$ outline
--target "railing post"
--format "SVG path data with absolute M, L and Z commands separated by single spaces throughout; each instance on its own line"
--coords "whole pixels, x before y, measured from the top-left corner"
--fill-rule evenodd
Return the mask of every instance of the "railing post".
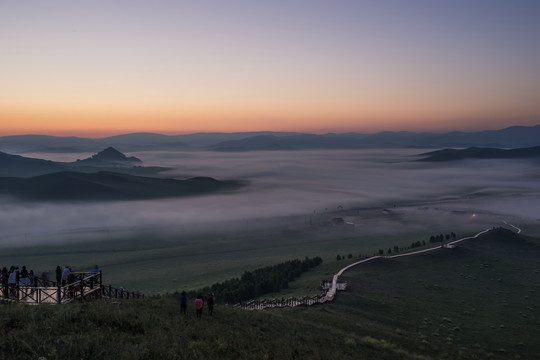
M 81 279 L 79 283 L 80 283 L 80 290 L 81 300 L 83 299 L 84 293 L 84 282 L 82 278 Z

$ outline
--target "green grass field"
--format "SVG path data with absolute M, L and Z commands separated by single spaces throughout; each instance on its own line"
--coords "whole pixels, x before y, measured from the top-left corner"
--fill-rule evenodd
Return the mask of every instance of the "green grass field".
M 320 256 L 324 259 L 324 271 L 316 276 L 328 277 L 344 265 L 345 261 L 336 262 L 336 255 L 347 256 L 373 255 L 380 249 L 386 250 L 395 246 L 405 247 L 418 240 L 427 242 L 431 234 L 455 232 L 460 236 L 470 235 L 489 227 L 500 224 L 493 216 L 479 216 L 473 219 L 470 214 L 456 214 L 448 211 L 410 207 L 396 208 L 391 216 L 382 215 L 381 209 L 363 209 L 297 217 L 285 217 L 281 219 L 225 229 L 209 229 L 203 233 L 190 232 L 162 234 L 150 231 L 142 232 L 127 238 L 103 234 L 103 240 L 82 242 L 75 236 L 67 243 L 7 248 L 0 250 L 0 265 L 8 267 L 12 265 L 25 265 L 39 274 L 43 271 L 53 271 L 57 265 L 63 266 L 68 265 L 75 271 L 89 270 L 97 264 L 103 271 L 104 283 L 147 294 L 157 294 L 199 288 L 240 276 L 243 272 L 297 258 Z M 327 226 L 329 221 L 336 216 L 342 217 L 356 225 L 337 227 Z M 317 287 L 321 279 L 317 278 L 313 286 Z

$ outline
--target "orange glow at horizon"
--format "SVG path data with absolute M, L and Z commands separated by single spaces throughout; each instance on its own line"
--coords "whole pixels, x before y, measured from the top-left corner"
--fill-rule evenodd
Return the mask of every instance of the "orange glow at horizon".
M 449 111 L 406 112 L 398 108 L 381 111 L 356 111 L 344 108 L 336 109 L 314 106 L 308 111 L 305 107 L 282 109 L 241 109 L 173 109 L 168 111 L 149 109 L 107 109 L 113 111 L 105 111 L 101 109 L 84 110 L 72 109 L 12 109 L 8 111 L 0 108 L 0 118 L 7 119 L 0 130 L 0 136 L 27 134 L 37 134 L 63 136 L 99 137 L 138 132 L 151 132 L 171 135 L 200 132 L 231 132 L 274 131 L 318 133 L 341 132 L 357 132 L 372 133 L 380 131 L 428 131 L 437 132 L 455 130 L 471 130 L 505 128 L 505 122 L 510 115 L 519 124 L 534 124 L 534 114 L 500 114 L 496 116 L 489 113 L 475 112 L 462 113 Z

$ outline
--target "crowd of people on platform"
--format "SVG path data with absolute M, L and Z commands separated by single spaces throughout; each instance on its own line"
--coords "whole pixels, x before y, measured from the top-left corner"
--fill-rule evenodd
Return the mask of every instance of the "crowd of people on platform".
M 2 268 L 1 273 L 1 281 L 3 288 L 10 286 L 20 285 L 21 286 L 36 286 L 38 278 L 35 275 L 33 270 L 28 271 L 27 267 L 23 265 L 21 270 L 18 266 L 11 266 L 9 270 L 5 267 Z
M 12 265 L 9 270 L 4 266 L 0 272 L 0 277 L 2 286 L 2 290 L 1 294 L 5 297 L 11 296 L 13 291 L 17 286 L 22 287 L 58 287 L 71 286 L 75 281 L 75 276 L 72 270 L 69 266 L 65 266 L 62 270 L 61 266 L 57 266 L 54 272 L 42 272 L 41 277 L 36 276 L 33 270 L 28 270 L 24 264 L 20 270 L 18 266 Z M 206 302 L 208 313 L 212 317 L 215 302 L 213 293 L 207 295 L 205 300 L 201 294 L 197 295 L 195 301 L 195 312 L 197 317 L 201 319 L 205 303 Z M 179 297 L 181 308 L 181 312 L 186 315 L 188 300 L 188 294 L 183 290 Z M 97 264 L 90 272 L 96 274 L 100 272 Z M 119 291 L 124 292 L 121 286 Z M 51 275 L 55 277 L 52 280 Z
M 56 282 L 49 279 L 49 272 L 42 272 L 41 276 L 38 277 L 33 270 L 28 270 L 24 264 L 20 270 L 18 266 L 12 265 L 9 270 L 5 267 L 2 268 L 1 273 L 1 277 L 2 285 L 13 286 L 17 285 L 21 286 L 30 287 L 45 286 L 43 287 L 52 286 L 64 286 L 74 281 L 74 276 L 70 267 L 68 265 L 63 269 L 58 265 L 55 272 L 56 274 Z
M 75 275 L 70 266 L 65 266 L 62 270 L 61 266 L 57 266 L 55 271 L 51 275 L 51 272 L 42 272 L 41 276 L 37 276 L 32 269 L 28 270 L 24 264 L 20 270 L 18 266 L 12 266 L 8 270 L 5 266 L 1 269 L 0 276 L 2 287 L 2 294 L 7 297 L 9 289 L 13 289 L 17 286 L 22 287 L 57 287 L 69 285 L 75 282 Z M 95 273 L 99 272 L 97 264 L 90 272 Z
M 201 318 L 203 312 L 205 300 L 201 294 L 198 294 L 195 300 L 195 310 L 197 318 Z M 179 297 L 181 310 L 182 314 L 186 314 L 187 307 L 188 301 L 188 294 L 183 290 Z M 213 314 L 213 310 L 215 302 L 213 294 L 209 294 L 206 299 L 206 303 L 209 315 L 212 316 Z

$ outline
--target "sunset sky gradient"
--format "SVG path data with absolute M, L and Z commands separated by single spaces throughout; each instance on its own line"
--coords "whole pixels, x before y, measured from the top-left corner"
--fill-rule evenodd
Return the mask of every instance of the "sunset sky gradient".
M 492 129 L 515 125 L 540 124 L 540 1 L 467 0 L 439 1 L 283 0 L 147 1 L 122 0 L 110 1 L 24 1 L 0 2 L 0 135 L 31 134 L 101 136 L 132 132 L 157 132 L 169 134 L 216 131 L 231 132 L 239 131 L 368 132 L 387 130 L 438 131 Z

